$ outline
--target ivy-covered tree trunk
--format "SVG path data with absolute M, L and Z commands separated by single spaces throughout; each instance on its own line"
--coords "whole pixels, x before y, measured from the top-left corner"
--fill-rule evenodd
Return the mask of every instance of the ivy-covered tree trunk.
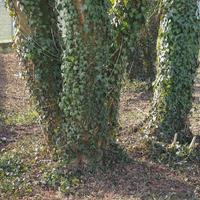
M 122 0 L 116 0 L 112 1 L 113 6 L 111 10 L 115 32 L 116 41 L 117 45 L 117 49 L 123 47 L 122 55 L 123 63 L 124 67 L 126 67 L 126 71 L 129 78 L 131 78 L 133 72 L 135 77 L 138 73 L 136 72 L 141 71 L 140 66 L 135 66 L 139 63 L 135 63 L 133 58 L 136 57 L 134 53 L 138 47 L 136 46 L 141 30 L 144 28 L 145 24 L 145 12 L 147 12 L 146 4 L 144 0 L 137 1 L 129 0 L 126 1 Z
M 116 127 L 120 86 L 119 81 L 118 65 L 111 64 L 112 59 L 111 48 L 112 44 L 111 27 L 106 2 L 105 0 L 100 1 L 98 0 L 67 0 L 65 1 L 58 1 L 58 9 L 62 10 L 60 17 L 63 33 L 63 38 L 65 49 L 63 55 L 62 70 L 63 86 L 62 97 L 60 105 L 64 113 L 64 120 L 63 129 L 66 133 L 66 137 L 62 139 L 66 147 L 67 154 L 70 160 L 73 159 L 78 163 L 101 160 L 105 149 L 114 138 L 114 131 Z
M 119 55 L 113 52 L 112 45 L 113 45 L 110 22 L 107 9 L 106 0 L 77 0 L 53 1 L 47 0 L 31 1 L 27 0 L 15 1 L 10 0 L 8 3 L 17 24 L 16 44 L 19 55 L 25 66 L 28 83 L 31 92 L 36 100 L 37 107 L 43 120 L 44 127 L 50 144 L 56 147 L 57 152 L 63 157 L 67 158 L 70 163 L 73 159 L 77 165 L 84 162 L 97 161 L 101 160 L 104 152 L 112 141 L 113 142 L 117 125 L 118 109 L 121 81 L 121 66 L 118 62 Z M 62 48 L 58 43 L 62 42 Z M 60 33 L 63 35 L 61 40 Z M 113 65 L 113 60 L 116 61 Z
M 59 30 L 57 24 L 57 18 L 55 10 L 55 2 L 51 0 L 39 0 L 35 1 L 25 0 L 8 0 L 7 4 L 10 9 L 11 14 L 14 18 L 17 31 L 15 38 L 15 44 L 19 57 L 25 68 L 25 75 L 31 94 L 34 99 L 41 118 L 44 130 L 47 134 L 49 144 L 54 146 L 57 142 L 58 134 L 59 133 L 58 128 L 61 122 L 60 111 L 58 103 L 59 99 L 59 94 L 61 91 L 61 49 L 59 43 Z
M 161 21 L 157 46 L 158 53 L 157 56 L 157 76 L 154 85 L 154 93 L 152 109 L 147 129 L 148 134 L 154 135 L 158 141 L 165 142 L 171 142 L 175 134 L 178 133 L 178 141 L 182 143 L 189 142 L 192 136 L 189 127 L 188 117 L 192 104 L 192 95 L 194 78 L 196 73 L 199 48 L 199 44 L 200 24 L 198 12 L 197 0 L 163 0 L 161 5 L 162 13 Z

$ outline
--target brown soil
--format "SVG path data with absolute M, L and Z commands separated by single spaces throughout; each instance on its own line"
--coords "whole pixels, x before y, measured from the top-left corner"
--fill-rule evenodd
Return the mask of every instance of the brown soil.
M 25 82 L 22 77 L 21 70 L 22 72 L 22 68 L 23 67 L 19 66 L 17 58 L 15 54 L 13 53 L 0 53 L 0 114 L 12 115 L 13 114 L 21 114 L 25 112 L 30 108 L 29 99 L 29 94 L 26 88 L 26 86 Z M 4 126 L 0 118 L 0 150 L 6 146 L 10 143 L 16 141 L 19 136 L 29 132 L 32 130 L 32 125 L 30 126 Z
M 7 112 L 21 112 L 26 111 L 29 105 L 29 98 L 28 93 L 25 86 L 25 82 L 23 81 L 21 72 L 22 67 L 19 66 L 17 60 L 16 55 L 12 53 L 7 53 L 9 54 L 0 54 L 0 110 L 4 110 Z

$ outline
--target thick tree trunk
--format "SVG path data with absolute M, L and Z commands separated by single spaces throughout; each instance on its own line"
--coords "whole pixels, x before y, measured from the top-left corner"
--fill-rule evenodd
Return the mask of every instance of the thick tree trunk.
M 63 76 L 63 88 L 61 106 L 64 112 L 65 120 L 63 127 L 66 131 L 66 138 L 65 143 L 67 148 L 68 156 L 74 158 L 76 163 L 101 160 L 104 151 L 109 143 L 113 138 L 113 131 L 116 126 L 116 121 L 118 108 L 119 90 L 118 83 L 119 77 L 116 65 L 111 65 L 112 56 L 111 55 L 111 49 L 112 39 L 110 29 L 110 24 L 108 16 L 108 11 L 106 5 L 106 1 L 92 0 L 83 1 L 85 0 L 66 0 L 68 1 L 58 3 L 58 7 L 62 9 L 61 20 L 65 50 L 63 54 L 62 74 Z
M 172 142 L 173 138 L 176 133 L 178 134 L 178 141 L 182 143 L 190 142 L 192 136 L 189 130 L 188 114 L 189 114 L 192 104 L 192 95 L 194 78 L 196 73 L 199 48 L 200 23 L 197 14 L 198 7 L 197 6 L 197 0 L 171 0 L 165 1 L 163 0 L 161 10 L 162 8 L 162 15 L 158 40 L 157 45 L 158 54 L 157 55 L 157 76 L 154 85 L 154 93 L 152 109 L 147 128 L 147 133 L 156 136 L 157 140 L 164 142 Z
M 58 104 L 59 98 L 59 94 L 61 90 L 61 60 L 60 58 L 61 52 L 59 44 L 59 33 L 58 31 L 56 15 L 54 11 L 55 7 L 54 1 L 44 0 L 35 1 L 23 0 L 20 1 L 16 0 L 9 0 L 8 5 L 15 20 L 16 28 L 17 30 L 15 38 L 15 43 L 18 54 L 25 68 L 25 76 L 27 79 L 27 83 L 33 98 L 36 102 L 37 108 L 40 113 L 44 127 L 44 131 L 47 133 L 48 141 L 52 146 L 59 142 L 58 132 L 59 134 L 58 128 L 61 122 L 60 111 Z

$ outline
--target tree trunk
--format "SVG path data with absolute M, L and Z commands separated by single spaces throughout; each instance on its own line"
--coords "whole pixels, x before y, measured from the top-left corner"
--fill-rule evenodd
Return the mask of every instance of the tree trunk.
M 113 65 L 111 52 L 112 40 L 108 12 L 105 0 L 100 1 L 98 0 L 68 0 L 64 2 L 59 1 L 58 8 L 62 10 L 61 16 L 60 16 L 63 34 L 63 38 L 65 49 L 63 56 L 62 70 L 63 84 L 61 107 L 64 112 L 65 121 L 62 128 L 66 131 L 66 137 L 63 141 L 66 146 L 66 150 L 70 160 L 74 158 L 76 163 L 80 163 L 101 160 L 105 149 L 114 138 L 114 130 L 116 127 L 118 108 L 120 86 L 119 81 L 118 65 Z
M 169 0 L 167 1 L 163 0 L 161 6 L 162 14 L 158 40 L 157 45 L 158 54 L 157 55 L 157 76 L 154 85 L 154 93 L 152 109 L 146 130 L 148 134 L 155 136 L 157 140 L 164 142 L 172 142 L 173 138 L 176 133 L 178 134 L 178 141 L 182 143 L 190 142 L 192 136 L 189 127 L 188 117 L 192 104 L 192 95 L 194 79 L 198 64 L 197 64 L 199 48 L 199 41 L 200 27 L 199 16 L 197 16 L 197 12 L 198 8 L 197 4 L 197 0 Z
M 114 141 L 117 124 L 119 96 L 120 94 L 121 66 L 118 62 L 119 55 L 112 52 L 112 45 L 111 26 L 107 8 L 106 1 L 92 0 L 75 0 L 57 1 L 57 7 L 55 7 L 54 2 L 46 0 L 34 1 L 23 0 L 19 2 L 16 0 L 13 6 L 11 1 L 10 6 L 15 16 L 18 29 L 17 38 L 16 42 L 19 55 L 25 63 L 28 81 L 33 96 L 36 100 L 38 107 L 41 111 L 41 115 L 50 144 L 53 144 L 60 155 L 77 165 L 86 162 L 102 160 L 103 154 L 108 147 L 110 142 Z M 60 38 L 58 27 L 58 21 L 63 38 Z M 63 50 L 59 45 L 60 40 L 62 40 Z M 57 17 L 55 10 L 60 13 Z M 62 50 L 62 60 L 60 55 Z
M 32 96 L 36 102 L 36 106 L 40 114 L 45 133 L 47 133 L 48 141 L 53 146 L 58 143 L 58 128 L 61 122 L 61 112 L 58 105 L 59 99 L 59 94 L 61 91 L 61 68 L 60 70 L 61 62 L 61 48 L 59 45 L 59 33 L 57 25 L 57 19 L 55 11 L 55 2 L 48 0 L 31 1 L 27 0 L 17 1 L 19 0 L 9 0 L 8 3 L 11 13 L 14 17 L 16 28 L 17 30 L 15 38 L 15 43 L 18 55 L 25 68 L 25 77 Z

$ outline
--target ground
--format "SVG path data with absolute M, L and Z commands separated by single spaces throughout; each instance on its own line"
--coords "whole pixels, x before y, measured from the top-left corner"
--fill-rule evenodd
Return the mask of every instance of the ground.
M 37 113 L 31 104 L 30 96 L 25 87 L 25 83 L 20 74 L 21 68 L 18 64 L 15 54 L 11 53 L 0 54 L 0 158 L 0 200 L 27 199 L 56 200 L 72 199 L 79 200 L 90 199 L 96 200 L 100 199 L 107 200 L 164 200 L 168 200 L 172 199 L 177 200 L 196 200 L 200 199 L 200 166 L 198 161 L 187 162 L 187 159 L 175 159 L 169 156 L 167 162 L 165 158 L 154 159 L 152 156 L 147 156 L 144 152 L 137 150 L 138 136 L 134 131 L 135 127 L 147 116 L 150 106 L 151 93 L 144 82 L 135 81 L 131 83 L 125 83 L 122 91 L 120 107 L 120 131 L 117 137 L 118 143 L 124 150 L 123 152 L 119 151 L 123 159 L 114 161 L 114 164 L 110 162 L 104 163 L 110 167 L 103 166 L 97 169 L 85 169 L 85 172 L 76 171 L 76 173 L 69 174 L 63 163 L 54 161 L 49 154 L 45 138 L 38 123 L 38 117 Z M 200 86 L 199 81 L 198 77 L 195 87 L 193 110 L 190 117 L 193 132 L 196 134 L 200 132 L 199 120 L 200 118 Z

